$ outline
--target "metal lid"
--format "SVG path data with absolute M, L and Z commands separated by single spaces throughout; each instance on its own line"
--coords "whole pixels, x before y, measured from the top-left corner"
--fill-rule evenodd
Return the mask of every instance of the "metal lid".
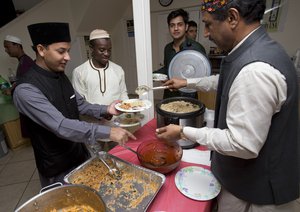
M 177 77 L 185 79 L 194 78 L 199 78 L 203 77 L 208 76 L 211 74 L 211 66 L 209 61 L 207 57 L 203 54 L 197 51 L 193 50 L 184 50 L 175 55 L 171 61 L 169 67 L 168 72 L 170 79 L 174 77 Z M 181 88 L 180 91 L 191 93 L 196 91 L 195 89 Z

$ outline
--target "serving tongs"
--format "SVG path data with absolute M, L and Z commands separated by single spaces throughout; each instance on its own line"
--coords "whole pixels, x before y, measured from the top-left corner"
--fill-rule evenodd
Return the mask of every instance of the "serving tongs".
M 117 167 L 115 163 L 114 162 L 114 161 L 111 162 L 115 165 L 112 167 L 110 166 L 103 157 L 103 155 L 102 154 L 98 154 L 99 158 L 101 161 L 107 168 L 109 172 L 109 175 L 113 178 L 117 180 L 120 180 L 122 177 L 122 175 L 120 171 Z

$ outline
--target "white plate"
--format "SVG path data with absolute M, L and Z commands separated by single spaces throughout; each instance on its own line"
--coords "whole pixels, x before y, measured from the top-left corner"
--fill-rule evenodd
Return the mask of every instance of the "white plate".
M 115 119 L 114 120 L 114 124 L 115 124 L 120 127 L 130 127 L 139 125 L 141 120 L 144 118 L 144 115 L 139 113 L 123 113 Z
M 212 199 L 218 195 L 221 189 L 221 185 L 219 183 L 213 175 L 211 171 L 200 167 L 194 166 L 191 166 L 183 168 L 176 173 L 175 180 L 176 187 L 178 188 L 181 193 L 190 198 L 196 200 L 208 200 Z
M 153 81 L 163 81 L 168 79 L 167 75 L 158 73 L 154 73 L 153 75 L 152 73 L 153 79 Z
M 152 104 L 149 100 L 133 99 L 127 99 L 129 100 L 125 100 L 115 105 L 115 108 L 120 111 L 125 112 L 138 112 L 148 109 L 152 106 Z M 133 104 L 138 102 L 139 103 L 141 103 L 141 106 L 129 108 L 130 109 L 126 109 L 119 107 L 123 104 L 121 103 L 127 103 L 131 104 L 131 103 Z

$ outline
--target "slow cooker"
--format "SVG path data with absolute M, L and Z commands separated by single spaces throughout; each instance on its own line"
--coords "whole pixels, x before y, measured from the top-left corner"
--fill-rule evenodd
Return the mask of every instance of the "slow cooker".
M 174 124 L 182 126 L 188 126 L 192 127 L 199 128 L 203 127 L 204 122 L 204 118 L 205 106 L 198 100 L 193 98 L 187 97 L 173 97 L 171 98 L 163 99 L 163 100 L 156 104 L 155 109 L 156 107 L 156 112 L 157 126 L 158 128 L 169 125 L 170 124 Z M 176 101 L 183 101 L 194 104 L 199 106 L 200 109 L 196 111 L 192 112 L 180 113 L 169 112 L 161 109 L 161 104 L 166 104 L 171 102 L 175 102 Z M 182 139 L 178 141 L 178 142 L 182 148 L 187 149 L 187 148 L 191 148 L 198 144 L 195 144 L 197 143 L 184 139 L 183 141 Z

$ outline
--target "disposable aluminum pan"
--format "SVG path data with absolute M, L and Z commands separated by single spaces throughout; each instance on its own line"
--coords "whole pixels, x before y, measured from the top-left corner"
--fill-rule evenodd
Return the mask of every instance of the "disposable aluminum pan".
M 149 206 L 161 188 L 165 181 L 165 176 L 162 174 L 128 162 L 110 154 L 105 152 L 99 152 L 100 156 L 106 160 L 109 163 L 116 166 L 121 171 L 122 177 L 119 181 L 113 178 L 108 174 L 108 170 L 96 155 L 66 175 L 64 179 L 66 183 L 73 184 L 83 184 L 91 187 L 98 191 L 106 206 L 109 211 L 128 211 L 135 212 L 146 211 Z

